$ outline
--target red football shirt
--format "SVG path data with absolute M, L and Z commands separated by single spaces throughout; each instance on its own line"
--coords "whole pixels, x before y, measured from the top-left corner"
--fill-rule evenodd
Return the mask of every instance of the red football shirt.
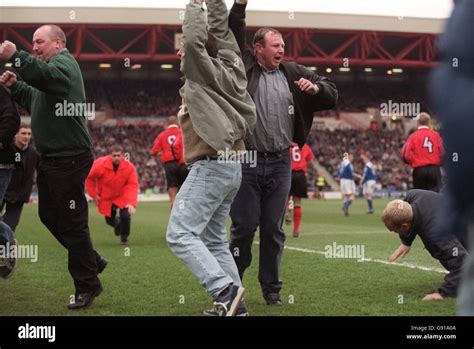
M 296 143 L 293 143 L 292 147 L 290 147 L 291 161 L 291 169 L 294 171 L 302 171 L 307 172 L 307 164 L 315 159 L 314 155 L 310 147 L 306 143 L 301 150 Z
M 172 125 L 165 130 L 158 134 L 150 151 L 150 155 L 155 155 L 161 152 L 161 159 L 162 163 L 164 163 L 175 160 L 179 161 L 180 157 L 179 151 L 177 155 L 177 153 L 173 146 L 176 140 L 181 134 L 181 130 L 178 126 Z
M 441 165 L 444 155 L 444 148 L 442 140 L 438 132 L 431 130 L 426 126 L 422 126 L 410 135 L 401 151 L 402 160 L 413 168 L 415 168 L 430 165 Z
M 179 163 L 181 164 L 185 164 L 184 155 L 183 140 L 182 133 L 179 133 L 172 147 L 173 147 L 174 153 L 178 158 Z

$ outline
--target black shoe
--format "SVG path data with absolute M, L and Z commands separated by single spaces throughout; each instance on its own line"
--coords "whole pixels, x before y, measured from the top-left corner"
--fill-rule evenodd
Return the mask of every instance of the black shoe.
M 0 259 L 0 277 L 6 279 L 10 278 L 13 274 L 17 263 L 16 255 L 17 251 L 15 251 L 15 257 L 1 258 Z M 16 239 L 14 239 L 13 242 L 9 243 L 9 247 L 7 247 L 11 250 L 17 248 L 18 243 Z
M 374 209 L 370 210 L 366 213 L 369 214 L 374 214 L 374 210 L 372 210 Z
M 125 246 L 129 244 L 129 243 L 128 239 L 124 239 L 126 240 L 121 240 L 121 245 L 125 245 Z
M 102 258 L 97 262 L 98 272 L 98 274 L 102 273 L 104 269 L 105 269 L 108 264 L 108 261 L 106 259 Z
M 244 317 L 249 316 L 249 312 L 248 312 L 244 299 L 242 298 L 241 302 L 235 314 L 236 317 Z M 212 309 L 208 309 L 203 311 L 203 313 L 205 316 L 209 316 L 218 317 L 219 315 L 219 313 L 214 308 Z
M 282 302 L 279 293 L 273 292 L 264 293 L 264 295 L 263 296 L 265 300 L 267 305 L 282 305 Z
M 100 287 L 94 292 L 86 293 L 79 294 L 75 299 L 75 302 L 68 305 L 68 309 L 73 310 L 77 310 L 84 309 L 91 305 L 95 297 L 99 296 L 103 290 L 102 286 L 98 286 Z
M 245 289 L 236 285 L 230 284 L 227 288 L 220 292 L 220 293 L 214 300 L 214 309 L 218 316 L 235 316 L 238 308 L 240 305 Z
M 299 232 L 293 232 L 293 237 L 298 238 L 299 236 Z

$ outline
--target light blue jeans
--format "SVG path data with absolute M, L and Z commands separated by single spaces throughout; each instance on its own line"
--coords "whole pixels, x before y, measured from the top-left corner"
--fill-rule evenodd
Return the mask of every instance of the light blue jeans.
M 12 170 L 0 169 L 0 205 L 2 204 L 4 197 L 6 191 L 9 185 L 12 173 Z M 0 221 L 0 244 L 5 246 L 8 242 L 12 242 L 14 238 L 13 232 L 9 226 L 2 221 Z
M 235 162 L 221 163 L 215 160 L 201 160 L 194 163 L 174 202 L 167 230 L 167 242 L 172 251 L 183 261 L 199 281 L 213 297 L 230 283 L 241 286 L 241 282 L 235 262 L 230 252 L 227 236 L 226 222 L 232 202 L 240 186 L 242 176 L 240 163 Z

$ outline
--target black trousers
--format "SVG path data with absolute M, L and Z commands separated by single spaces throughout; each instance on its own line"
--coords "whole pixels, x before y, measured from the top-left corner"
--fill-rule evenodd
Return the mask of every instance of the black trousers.
M 42 222 L 54 236 L 68 251 L 68 269 L 74 281 L 76 294 L 94 292 L 100 287 L 100 281 L 97 276 L 97 263 L 101 257 L 93 248 L 90 236 L 88 222 L 88 206 L 85 195 L 84 188 L 85 181 L 93 162 L 93 155 L 91 151 L 87 151 L 78 155 L 66 157 L 52 158 L 43 157 L 40 162 L 37 179 L 39 202 L 39 216 Z
M 442 182 L 440 166 L 432 165 L 420 167 L 414 169 L 412 174 L 413 178 L 413 183 L 414 189 L 421 189 L 439 192 L 441 188 Z
M 2 219 L 4 223 L 5 223 L 15 232 L 16 228 L 19 223 L 24 203 L 25 202 L 16 202 L 14 203 L 4 202 L 5 208 L 5 212 Z
M 130 235 L 131 221 L 131 216 L 127 208 L 120 209 L 116 206 L 112 204 L 111 213 L 111 217 L 105 217 L 106 223 L 116 229 L 120 236 L 122 241 L 127 241 L 128 236 Z M 117 210 L 119 210 L 119 219 L 116 218 Z
M 456 297 L 457 295 L 463 272 L 465 259 L 469 257 L 469 255 L 465 241 L 460 241 L 456 239 L 454 234 L 452 238 L 453 239 L 444 244 L 445 248 L 440 259 L 439 260 L 443 267 L 450 272 L 445 276 L 443 284 L 439 287 L 438 292 L 444 297 Z
M 284 247 L 285 236 L 283 228 L 283 222 L 285 207 L 291 184 L 291 164 L 289 150 L 278 154 L 259 153 L 257 157 L 257 166 L 253 168 L 248 164 L 242 164 L 242 180 L 240 188 L 232 204 L 230 214 L 232 220 L 230 249 L 235 261 L 241 278 L 243 278 L 244 271 L 250 266 L 252 259 L 251 248 L 257 227 L 260 227 L 260 241 L 259 272 L 258 277 L 263 293 L 278 293 L 283 285 L 279 277 L 280 265 Z

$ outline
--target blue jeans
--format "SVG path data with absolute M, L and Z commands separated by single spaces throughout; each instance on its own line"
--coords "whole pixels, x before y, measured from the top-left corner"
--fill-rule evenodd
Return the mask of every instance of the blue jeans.
M 230 283 L 241 286 L 241 282 L 236 265 L 230 252 L 227 236 L 226 222 L 230 209 L 231 204 L 240 186 L 242 176 L 240 163 L 235 162 L 221 163 L 215 160 L 201 160 L 194 163 L 174 202 L 167 230 L 167 243 L 174 253 L 181 259 L 210 294 L 214 296 Z
M 2 203 L 4 198 L 5 193 L 9 185 L 12 173 L 12 170 L 0 169 L 0 203 Z M 13 232 L 9 226 L 2 221 L 0 221 L 0 244 L 5 246 L 8 242 L 12 242 L 14 238 Z

